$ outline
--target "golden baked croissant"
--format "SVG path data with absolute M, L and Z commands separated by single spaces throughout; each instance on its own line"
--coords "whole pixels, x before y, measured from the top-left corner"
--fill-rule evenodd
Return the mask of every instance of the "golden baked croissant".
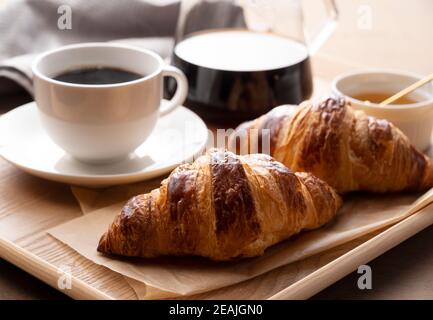
M 387 192 L 407 190 L 418 190 L 433 187 L 433 165 L 431 159 L 416 150 L 402 132 L 391 123 L 368 116 L 363 112 L 352 109 L 349 102 L 343 98 L 328 98 L 317 103 L 306 101 L 296 108 L 292 106 L 282 106 L 254 120 L 239 126 L 229 139 L 229 148 L 238 150 L 252 146 L 251 133 L 256 129 L 260 147 L 267 129 L 270 155 L 294 171 L 303 171 L 310 172 L 325 181 L 340 193 L 361 190 L 372 192 Z M 250 152 L 261 152 L 261 150 L 250 150 Z
M 99 242 L 98 251 L 109 254 L 143 257 L 154 257 L 164 255 L 173 255 L 177 256 L 194 255 L 201 256 L 220 261 L 241 257 L 251 257 L 263 254 L 266 248 L 304 230 L 318 228 L 332 219 L 341 205 L 341 199 L 331 187 L 309 173 L 293 173 L 287 168 L 267 155 L 262 154 L 239 156 L 227 151 L 212 149 L 205 155 L 200 157 L 193 163 L 179 166 L 162 182 L 161 187 L 147 194 L 139 195 L 129 200 Z

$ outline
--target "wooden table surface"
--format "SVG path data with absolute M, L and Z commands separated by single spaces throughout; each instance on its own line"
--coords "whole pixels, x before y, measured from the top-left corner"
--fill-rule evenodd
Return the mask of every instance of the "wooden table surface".
M 433 72 L 433 44 L 431 32 L 433 28 L 433 1 L 429 0 L 408 1 L 404 0 L 359 0 L 347 1 L 341 0 L 337 2 L 340 12 L 340 21 L 336 32 L 320 51 L 314 62 L 315 75 L 330 79 L 341 72 L 356 68 L 377 67 L 404 69 L 424 74 Z M 358 276 L 355 272 L 344 278 L 315 296 L 315 299 L 433 299 L 433 252 L 429 247 L 433 240 L 433 225 L 370 263 L 373 275 L 373 290 L 359 290 L 356 285 Z M 0 258 L 0 299 L 69 299 L 67 297 Z M 10 107 L 27 101 L 30 97 L 22 95 L 14 97 L 0 98 L 0 113 L 7 111 Z M 313 0 L 306 1 L 306 7 L 310 9 L 307 20 L 315 22 Z

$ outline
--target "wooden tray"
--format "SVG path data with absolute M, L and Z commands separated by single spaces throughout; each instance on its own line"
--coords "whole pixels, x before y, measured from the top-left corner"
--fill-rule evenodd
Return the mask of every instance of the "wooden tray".
M 94 264 L 46 233 L 48 229 L 81 215 L 80 209 L 68 186 L 42 180 L 23 173 L 0 159 L 0 256 L 55 288 L 59 290 L 58 281 L 63 274 L 64 266 L 70 266 L 72 283 L 71 288 L 61 290 L 66 294 L 77 299 L 137 299 L 136 293 L 124 277 L 104 267 Z M 210 298 L 217 299 L 226 298 L 297 299 L 304 299 L 310 297 L 356 269 L 360 265 L 366 263 L 420 231 L 433 223 L 433 205 L 430 205 L 395 225 L 342 246 L 331 254 L 326 253 L 300 261 L 294 267 L 299 270 L 295 278 L 285 279 L 285 267 L 279 268 L 239 285 L 235 285 L 229 288 L 188 298 Z
M 0 256 L 55 288 L 76 299 L 137 299 L 137 295 L 127 279 L 121 275 L 86 259 L 64 244 L 47 234 L 47 230 L 82 215 L 80 208 L 69 186 L 47 181 L 26 174 L 13 167 L 0 158 Z M 207 293 L 185 298 L 224 299 L 307 299 L 358 268 L 359 265 L 367 263 L 433 223 L 433 204 L 395 225 L 368 235 L 325 253 L 294 263 L 289 267 L 281 267 L 265 274 L 237 285 Z M 320 96 L 329 91 L 329 80 L 337 74 L 347 70 L 348 66 L 326 59 L 322 61 L 316 57 L 314 61 L 316 73 L 320 78 L 315 78 L 315 95 Z M 72 283 L 71 289 L 59 289 L 58 283 L 65 266 L 70 267 Z M 286 275 L 293 273 L 296 269 L 296 277 Z

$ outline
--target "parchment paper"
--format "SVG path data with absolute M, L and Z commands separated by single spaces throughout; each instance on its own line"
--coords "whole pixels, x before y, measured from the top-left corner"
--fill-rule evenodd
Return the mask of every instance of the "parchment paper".
M 102 265 L 132 279 L 130 283 L 141 298 L 163 298 L 197 294 L 229 286 L 253 278 L 280 267 L 285 266 L 342 245 L 400 221 L 412 213 L 410 209 L 415 205 L 421 194 L 395 194 L 381 195 L 361 194 L 345 196 L 343 207 L 334 221 L 320 229 L 304 233 L 268 249 L 263 256 L 257 258 L 241 260 L 233 262 L 216 263 L 200 258 L 162 258 L 158 259 L 120 258 L 109 257 L 98 253 L 96 249 L 100 237 L 124 204 L 123 200 L 98 210 L 90 211 L 95 207 L 130 196 L 139 192 L 148 192 L 149 182 L 128 187 L 118 187 L 102 191 L 74 188 L 74 192 L 85 212 L 92 211 L 81 217 L 54 228 L 48 232 L 55 237 L 95 263 Z M 296 272 L 296 267 L 288 269 Z

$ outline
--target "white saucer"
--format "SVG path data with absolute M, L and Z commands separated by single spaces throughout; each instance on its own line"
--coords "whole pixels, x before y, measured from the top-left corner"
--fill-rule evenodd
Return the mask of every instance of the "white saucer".
M 152 134 L 129 158 L 117 163 L 100 165 L 88 164 L 77 161 L 69 156 L 51 141 L 40 124 L 37 112 L 36 104 L 32 102 L 17 108 L 0 117 L 0 156 L 10 163 L 26 172 L 45 179 L 76 185 L 94 187 L 99 187 L 130 183 L 153 178 L 169 172 L 183 162 L 190 161 L 204 150 L 208 137 L 207 127 L 197 115 L 185 107 L 179 107 L 170 114 L 160 118 Z

